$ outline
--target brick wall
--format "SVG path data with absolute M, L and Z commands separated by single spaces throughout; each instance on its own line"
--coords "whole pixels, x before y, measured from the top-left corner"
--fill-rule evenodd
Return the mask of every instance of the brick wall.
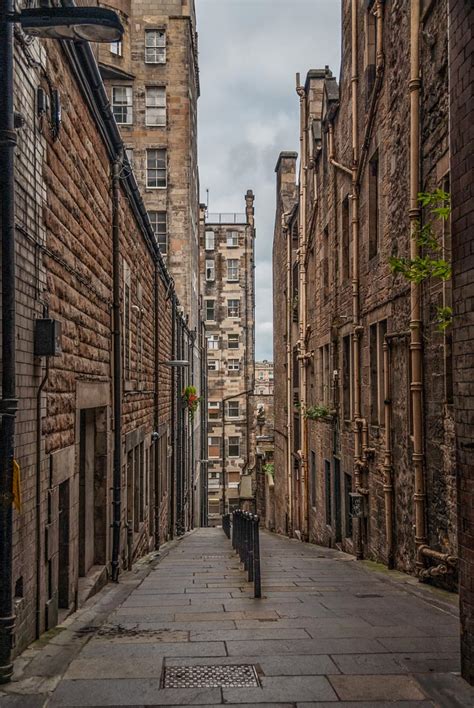
M 474 99 L 473 95 L 474 77 L 473 47 L 474 35 L 474 11 L 469 0 L 449 0 L 450 39 L 449 67 L 450 71 L 452 219 L 453 253 L 453 294 L 454 316 L 453 336 L 454 356 L 454 393 L 456 432 L 456 458 L 458 474 L 458 499 L 462 672 L 465 679 L 474 685 L 474 478 L 473 428 L 474 424 L 473 384 L 474 376 L 473 328 L 474 262 L 473 233 L 474 223 L 474 190 L 472 157 L 474 153 Z

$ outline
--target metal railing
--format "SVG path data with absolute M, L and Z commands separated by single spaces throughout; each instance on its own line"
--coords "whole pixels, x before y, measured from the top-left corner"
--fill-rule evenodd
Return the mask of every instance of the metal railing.
M 231 531 L 231 522 L 229 513 L 223 517 L 223 528 L 228 538 L 232 537 L 232 546 L 237 553 L 248 575 L 248 581 L 254 583 L 254 598 L 261 598 L 261 580 L 260 557 L 259 522 L 259 517 L 248 512 L 237 510 L 232 512 L 232 534 Z
M 247 223 L 247 217 L 245 213 L 209 213 L 206 218 L 206 225 L 215 224 L 236 224 L 243 225 Z

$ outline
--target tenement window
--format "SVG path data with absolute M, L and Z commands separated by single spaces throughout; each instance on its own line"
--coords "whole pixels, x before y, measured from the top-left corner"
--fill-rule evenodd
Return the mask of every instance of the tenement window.
M 218 360 L 208 360 L 208 371 L 211 372 L 217 372 L 219 369 L 219 364 Z
M 227 365 L 228 371 L 232 371 L 237 372 L 240 370 L 240 360 L 238 359 L 229 359 L 227 363 Z
M 239 335 L 237 334 L 229 334 L 228 337 L 228 349 L 238 349 L 239 347 Z
M 226 241 L 227 247 L 238 247 L 239 243 L 239 233 L 236 231 L 228 231 L 226 237 Z
M 215 420 L 220 418 L 220 402 L 218 401 L 209 401 L 208 404 L 208 416 L 209 420 Z
M 215 459 L 221 456 L 221 437 L 208 437 L 208 453 L 209 459 Z
M 218 350 L 219 346 L 219 336 L 217 335 L 207 335 L 207 341 L 208 347 L 207 345 L 208 350 Z
M 376 152 L 369 161 L 368 170 L 368 199 L 369 243 L 369 260 L 378 254 L 379 246 L 379 157 L 378 152 Z
M 215 279 L 215 264 L 214 260 L 206 260 L 206 281 L 209 282 L 213 282 Z
M 206 300 L 206 320 L 209 321 L 215 321 L 215 300 Z
M 227 259 L 227 281 L 239 281 L 239 259 Z
M 166 63 L 166 33 L 162 30 L 145 30 L 145 63 Z
M 205 234 L 205 250 L 214 250 L 215 248 L 215 235 L 214 231 L 206 231 Z
M 240 437 L 236 436 L 230 436 L 228 443 L 228 457 L 240 457 Z
M 228 401 L 227 406 L 227 412 L 228 418 L 238 418 L 240 414 L 240 405 L 239 401 Z
M 372 425 L 384 425 L 384 355 L 383 350 L 384 338 L 387 331 L 387 321 L 383 320 L 370 326 L 370 398 L 371 402 L 370 413 L 370 417 Z
M 165 149 L 147 149 L 147 188 L 163 188 L 167 186 L 167 154 Z
M 165 256 L 167 252 L 167 212 L 150 211 L 149 214 L 150 222 L 154 232 L 160 251 Z
M 112 89 L 112 110 L 117 123 L 123 125 L 130 125 L 133 121 L 133 91 L 132 86 L 114 86 Z
M 240 301 L 237 299 L 230 299 L 227 301 L 228 305 L 228 317 L 237 318 L 240 316 Z
M 146 87 L 146 126 L 166 126 L 166 91 L 164 87 Z
M 118 41 L 116 42 L 112 42 L 110 45 L 110 52 L 114 55 L 121 57 L 123 54 L 123 45 L 122 41 Z

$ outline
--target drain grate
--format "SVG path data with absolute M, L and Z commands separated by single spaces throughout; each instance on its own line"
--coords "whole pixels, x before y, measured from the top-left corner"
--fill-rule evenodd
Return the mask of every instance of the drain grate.
M 192 688 L 237 687 L 259 687 L 259 682 L 255 666 L 248 664 L 230 665 L 177 666 L 165 667 L 162 682 L 163 688 Z
M 380 594 L 374 594 L 376 593 L 371 594 L 367 593 L 368 594 L 361 593 L 357 593 L 356 592 L 355 597 L 360 598 L 381 598 L 384 596 Z

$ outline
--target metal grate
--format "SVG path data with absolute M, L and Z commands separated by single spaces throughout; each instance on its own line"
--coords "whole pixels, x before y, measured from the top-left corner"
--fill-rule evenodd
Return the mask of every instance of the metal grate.
M 259 682 L 255 666 L 248 664 L 240 665 L 214 665 L 192 666 L 179 666 L 165 667 L 162 682 L 163 688 L 203 688 L 226 687 L 259 687 Z

